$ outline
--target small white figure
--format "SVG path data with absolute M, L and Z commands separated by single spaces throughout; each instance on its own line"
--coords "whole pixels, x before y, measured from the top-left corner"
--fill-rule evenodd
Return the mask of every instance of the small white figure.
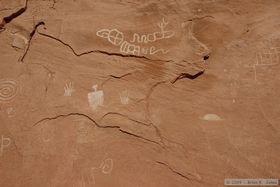
M 74 87 L 72 82 L 69 83 L 68 82 L 64 88 L 64 96 L 71 96 L 74 91 L 75 91 L 74 88 Z
M 124 91 L 119 94 L 120 95 L 120 99 L 122 104 L 127 105 L 128 104 L 130 99 L 129 98 L 129 94 L 127 90 Z
M 110 158 L 105 159 L 102 163 L 101 167 L 102 169 L 102 173 L 106 174 L 110 174 L 112 172 L 113 168 L 113 160 Z
M 99 86 L 95 85 L 92 87 L 94 91 L 89 93 L 88 94 L 88 101 L 90 106 L 93 111 L 96 111 L 98 107 L 99 106 L 103 106 L 104 100 L 104 94 L 102 90 L 97 91 L 97 87 Z
M 11 107 L 10 107 L 6 109 L 6 111 L 8 115 L 8 117 L 12 117 L 16 115 L 16 111 Z
M 4 137 L 2 134 L 1 140 L 0 155 L 1 157 L 3 155 L 4 149 L 5 148 L 9 146 L 11 142 L 10 138 L 4 138 Z

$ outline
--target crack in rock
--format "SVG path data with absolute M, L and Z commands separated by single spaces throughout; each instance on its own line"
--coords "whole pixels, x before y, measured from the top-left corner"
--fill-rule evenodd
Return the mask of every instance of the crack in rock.
M 170 82 L 173 84 L 175 84 L 177 81 L 185 78 L 193 80 L 195 79 L 204 73 L 204 71 L 201 71 L 199 72 L 194 75 L 192 75 L 188 73 L 182 73 L 177 77 L 173 80 Z
M 143 59 L 151 61 L 162 62 L 171 62 L 171 60 L 163 60 L 157 59 L 159 60 L 153 59 L 151 59 L 144 56 L 140 56 L 128 54 L 126 55 L 119 53 L 114 53 L 101 50 L 94 50 L 86 51 L 81 53 L 77 53 L 71 45 L 63 41 L 62 40 L 51 35 L 47 34 L 37 31 L 40 35 L 57 41 L 59 42 L 70 49 L 73 53 L 74 55 L 79 57 L 85 55 L 93 53 L 97 53 L 104 54 L 110 56 L 117 56 L 125 58 L 130 58 Z
M 33 124 L 32 127 L 34 127 L 38 125 L 43 122 L 48 121 L 55 120 L 61 118 L 66 118 L 70 116 L 81 116 L 86 118 L 90 120 L 96 127 L 100 128 L 109 129 L 107 128 L 113 129 L 117 129 L 121 132 L 123 133 L 137 138 L 140 139 L 159 145 L 159 143 L 152 140 L 146 138 L 139 135 L 134 134 L 130 132 L 128 132 L 122 129 L 121 128 L 120 126 L 104 125 L 106 126 L 101 125 L 98 123 L 93 119 L 87 115 L 82 113 L 70 113 L 66 114 L 63 114 L 52 117 L 47 117 L 40 120 Z
M 0 29 L 3 30 L 4 30 L 5 25 L 11 22 L 11 21 L 19 16 L 25 12 L 27 8 L 28 0 L 25 0 L 25 5 L 15 12 L 14 12 L 10 15 L 3 18 L 2 23 L 0 23 Z
M 202 19 L 207 18 L 213 18 L 214 20 L 214 17 L 210 15 L 206 15 L 204 16 L 195 16 L 187 20 L 188 21 L 193 21 Z
M 124 74 L 119 76 L 110 74 L 109 77 L 110 78 L 108 78 L 101 83 L 100 86 L 102 89 L 103 87 L 107 82 L 113 78 L 114 79 L 121 79 L 127 76 L 129 76 L 136 72 L 138 72 L 136 71 L 138 70 L 127 73 Z
M 166 167 L 172 172 L 189 181 L 193 181 L 191 180 L 199 182 L 201 181 L 197 179 L 199 177 L 197 176 L 196 176 L 190 173 L 186 173 L 190 176 L 188 176 L 184 174 L 181 174 L 183 173 L 177 171 L 167 164 L 163 162 L 159 161 L 157 161 L 155 162 Z
M 31 41 L 36 31 L 40 25 L 45 25 L 45 23 L 43 22 L 38 22 L 34 27 L 32 31 L 31 30 L 29 37 L 30 35 L 29 39 L 27 47 L 26 47 L 23 55 L 21 56 L 23 57 L 20 57 L 19 61 L 22 62 L 24 61 L 24 59 L 28 52 L 31 44 Z
M 109 112 L 105 114 L 100 118 L 100 122 L 101 121 L 107 116 L 112 115 L 116 115 L 126 118 L 131 121 L 135 122 L 141 125 L 147 126 L 151 126 L 151 124 L 150 123 L 146 123 L 133 119 L 126 115 L 116 112 Z

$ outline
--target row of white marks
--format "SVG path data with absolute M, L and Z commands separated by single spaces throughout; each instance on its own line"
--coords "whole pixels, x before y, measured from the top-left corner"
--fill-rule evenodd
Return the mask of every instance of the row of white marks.
M 95 85 L 92 87 L 93 91 L 88 93 L 88 101 L 89 105 L 93 111 L 96 111 L 99 106 L 103 106 L 104 102 L 104 94 L 103 90 L 98 90 L 98 86 L 96 85 Z M 72 94 L 75 90 L 74 88 L 74 84 L 71 82 L 68 82 L 64 88 L 64 96 L 72 96 Z M 123 90 L 119 95 L 121 103 L 125 105 L 128 104 L 129 104 L 129 94 L 127 90 Z
M 167 22 L 163 19 L 161 23 L 158 24 L 159 28 L 160 26 L 160 31 L 155 32 L 153 33 L 141 35 L 137 33 L 133 33 L 133 39 L 129 42 L 124 40 L 124 34 L 120 31 L 117 29 L 102 29 L 96 32 L 96 36 L 107 39 L 110 43 L 116 46 L 120 46 L 119 50 L 120 50 L 121 53 L 129 54 L 139 56 L 148 54 L 153 55 L 157 53 L 167 54 L 169 50 L 159 49 L 158 49 L 154 46 L 153 46 L 146 48 L 133 44 L 134 43 L 145 43 L 145 44 L 159 40 L 166 39 L 173 37 L 175 33 L 172 31 L 166 31 L 165 28 L 168 24 L 168 22 Z

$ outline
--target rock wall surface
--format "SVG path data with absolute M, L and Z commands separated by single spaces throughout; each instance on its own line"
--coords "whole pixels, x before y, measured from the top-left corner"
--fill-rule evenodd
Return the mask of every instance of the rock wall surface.
M 224 178 L 280 178 L 280 74 L 280 1 L 274 0 L 100 0 L 0 0 L 0 177 L 0 186 L 21 187 L 141 187 L 217 187 L 224 186 Z

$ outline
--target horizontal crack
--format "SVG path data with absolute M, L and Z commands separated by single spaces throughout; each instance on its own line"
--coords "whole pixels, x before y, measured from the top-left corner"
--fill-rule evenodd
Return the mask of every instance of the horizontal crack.
M 199 72 L 194 75 L 192 75 L 188 73 L 182 73 L 177 77 L 173 80 L 170 82 L 173 84 L 177 82 L 179 80 L 185 78 L 191 79 L 191 80 L 195 79 L 204 73 L 204 71 L 201 71 Z
M 132 75 L 131 71 L 130 73 L 127 73 L 120 76 L 112 75 L 108 75 L 111 77 L 116 79 L 120 79 L 129 75 Z
M 145 126 L 151 126 L 151 124 L 146 123 L 133 119 L 126 115 L 116 112 L 109 112 L 107 113 L 100 118 L 100 121 L 102 121 L 106 116 L 111 115 L 117 115 L 128 119 L 129 120 Z
M 151 61 L 170 62 L 170 60 L 161 60 L 151 59 L 144 56 L 140 56 L 128 54 L 114 53 L 101 50 L 92 50 L 80 53 L 77 53 L 71 45 L 55 37 L 48 34 L 42 33 L 38 31 L 37 32 L 41 35 L 50 38 L 57 41 L 66 46 L 72 51 L 74 55 L 79 57 L 85 55 L 93 53 L 98 53 L 107 55 L 112 56 L 117 56 L 127 58 L 132 58 L 143 59 Z
M 209 15 L 204 15 L 206 16 L 196 16 L 187 20 L 188 21 L 192 21 L 206 18 L 213 18 L 214 20 L 214 17 Z
M 71 116 L 81 116 L 85 117 L 95 124 L 97 127 L 102 128 L 120 128 L 120 126 L 103 126 L 99 125 L 96 121 L 87 115 L 80 113 L 67 113 L 69 114 L 64 114 L 58 115 L 54 117 L 50 117 L 44 118 L 40 120 L 33 125 L 33 127 L 36 126 L 41 123 L 45 121 L 55 120 L 61 118 L 63 118 Z
M 157 142 L 146 138 L 132 133 L 126 131 L 120 128 L 122 127 L 118 126 L 111 126 L 113 125 L 104 126 L 99 124 L 93 119 L 87 115 L 82 113 L 70 113 L 66 114 L 63 114 L 52 117 L 50 117 L 44 118 L 33 124 L 32 127 L 34 127 L 38 125 L 43 122 L 47 121 L 54 120 L 61 118 L 65 118 L 71 116 L 80 116 L 84 117 L 88 119 L 92 122 L 99 128 L 106 128 L 117 129 L 122 133 L 135 137 L 139 139 L 147 141 L 160 146 L 161 145 Z
M 109 77 L 110 78 L 108 78 L 101 83 L 100 86 L 102 89 L 103 87 L 107 82 L 113 78 L 116 79 L 121 79 L 127 76 L 129 76 L 136 72 L 137 72 L 137 70 L 132 72 L 131 72 L 118 76 L 110 74 Z

